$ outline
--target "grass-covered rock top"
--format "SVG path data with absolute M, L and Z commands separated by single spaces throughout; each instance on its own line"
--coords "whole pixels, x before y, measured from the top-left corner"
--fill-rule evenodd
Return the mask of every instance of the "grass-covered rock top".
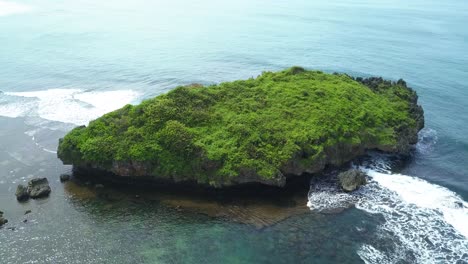
M 164 181 L 188 181 L 217 187 L 252 182 L 283 186 L 289 176 L 320 171 L 327 165 L 340 165 L 372 149 L 400 153 L 407 153 L 411 145 L 417 142 L 417 133 L 424 125 L 422 108 L 417 105 L 417 95 L 404 81 L 392 82 L 377 78 L 353 78 L 345 74 L 329 74 L 318 71 L 307 71 L 297 66 L 280 72 L 265 72 L 256 78 L 207 86 L 195 85 L 178 87 L 168 93 L 146 100 L 135 106 L 129 105 L 94 120 L 86 127 L 77 127 L 60 140 L 57 156 L 66 164 L 72 164 L 79 168 L 91 168 L 111 172 L 117 176 L 141 177 Z

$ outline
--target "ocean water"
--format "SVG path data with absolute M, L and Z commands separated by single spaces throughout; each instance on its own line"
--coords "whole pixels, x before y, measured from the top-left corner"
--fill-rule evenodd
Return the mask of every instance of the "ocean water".
M 98 1 L 0 0 L 0 209 L 10 221 L 0 232 L 0 258 L 2 263 L 468 263 L 468 2 L 460 0 L 371 1 L 366 0 L 310 1 L 301 0 L 175 1 Z M 340 193 L 326 182 L 312 184 L 309 193 L 299 194 L 293 205 L 236 204 L 186 200 L 173 196 L 114 189 L 101 191 L 86 183 L 59 183 L 58 176 L 71 170 L 55 158 L 58 139 L 71 129 L 129 103 L 134 104 L 180 85 L 195 83 L 209 84 L 251 77 L 268 70 L 279 70 L 294 65 L 331 72 L 337 71 L 359 76 L 380 76 L 394 80 L 402 78 L 418 92 L 426 116 L 426 128 L 422 131 L 413 157 L 402 165 L 391 157 L 375 154 L 354 166 L 368 172 L 371 184 L 352 194 Z M 53 194 L 47 199 L 17 203 L 14 194 L 17 185 L 33 177 L 49 177 Z M 355 204 L 347 210 L 334 210 L 348 204 Z M 30 208 L 31 214 L 23 215 Z

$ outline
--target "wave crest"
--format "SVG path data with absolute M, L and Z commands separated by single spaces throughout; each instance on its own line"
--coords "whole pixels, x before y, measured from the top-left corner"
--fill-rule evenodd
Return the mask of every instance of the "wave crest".
M 13 15 L 11 14 L 25 13 L 30 11 L 31 9 L 32 11 L 32 7 L 28 6 L 28 5 L 11 2 L 5 1 L 0 1 L 0 16 Z
M 385 218 L 385 223 L 379 227 L 378 232 L 380 238 L 393 240 L 394 249 L 383 248 L 381 251 L 377 245 L 363 245 L 358 253 L 366 263 L 376 263 L 374 259 L 381 263 L 393 263 L 403 260 L 411 259 L 414 263 L 431 263 L 468 261 L 468 229 L 466 225 L 468 221 L 468 203 L 455 193 L 441 186 L 433 184 L 421 179 L 405 175 L 384 173 L 373 170 L 367 169 L 367 173 L 372 179 L 369 185 L 362 189 L 363 198 L 356 204 L 357 208 L 373 214 L 380 214 Z
M 369 183 L 357 191 L 349 193 L 344 193 L 338 190 L 336 180 L 332 178 L 329 182 L 312 183 L 308 205 L 314 211 L 333 211 L 337 208 L 347 207 L 348 204 L 354 204 L 356 208 L 371 214 L 378 214 L 383 217 L 384 223 L 379 226 L 372 240 L 367 242 L 361 246 L 357 253 L 365 263 L 463 263 L 468 262 L 468 211 L 468 204 L 462 197 L 446 188 L 429 182 L 419 178 L 401 174 L 392 174 L 392 167 L 398 166 L 399 160 L 395 159 L 390 155 L 376 154 L 362 161 L 360 169 L 366 172 L 369 177 Z M 436 132 L 428 130 L 422 141 L 431 145 L 436 141 Z
M 78 89 L 48 89 L 50 90 L 27 92 L 6 92 L 0 95 L 0 116 L 13 117 L 38 117 L 52 121 L 57 121 L 65 123 L 72 123 L 76 125 L 85 125 L 90 121 L 106 113 L 110 112 L 135 101 L 140 95 L 139 93 L 131 90 L 101 91 L 86 91 Z

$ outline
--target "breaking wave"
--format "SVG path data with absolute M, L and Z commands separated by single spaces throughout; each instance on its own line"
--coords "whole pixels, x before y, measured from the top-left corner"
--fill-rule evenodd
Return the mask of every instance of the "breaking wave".
M 391 155 L 375 154 L 368 160 L 363 161 L 358 168 L 366 172 L 369 177 L 369 183 L 353 193 L 344 193 L 338 190 L 336 183 L 316 184 L 312 184 L 308 205 L 312 210 L 323 211 L 335 207 L 342 207 L 352 203 L 356 208 L 371 214 L 377 214 L 383 217 L 384 223 L 377 227 L 375 239 L 362 245 L 357 252 L 361 259 L 367 263 L 468 263 L 468 203 L 456 193 L 446 188 L 416 177 L 400 174 L 393 174 L 391 170 L 394 164 Z M 419 141 L 416 147 L 417 154 L 429 154 L 438 140 L 436 131 L 427 128 L 419 134 Z
M 468 229 L 466 225 L 468 221 L 468 203 L 455 193 L 444 187 L 433 184 L 419 178 L 398 174 L 390 174 L 366 168 L 367 173 L 371 178 L 370 184 L 362 189 L 363 197 L 356 204 L 357 208 L 372 214 L 379 214 L 384 217 L 385 223 L 378 227 L 377 233 L 380 238 L 393 240 L 395 247 L 389 250 L 388 248 L 379 250 L 378 246 L 366 244 L 357 252 L 366 263 L 394 263 L 400 261 L 408 261 L 418 263 L 454 263 L 458 261 L 468 261 Z
M 86 91 L 78 89 L 50 89 L 50 90 L 27 92 L 10 92 L 0 93 L 0 116 L 13 117 L 39 117 L 51 121 L 56 121 L 78 125 L 85 125 L 90 121 L 104 114 L 117 109 L 127 104 L 135 102 L 141 95 L 137 92 L 130 90 L 102 91 Z
M 338 209 L 342 209 L 347 208 L 351 206 L 358 201 L 359 197 L 358 192 L 352 193 L 346 193 L 337 188 L 336 181 L 337 183 L 336 173 L 332 173 L 323 177 L 318 179 L 314 179 L 311 185 L 308 196 L 308 201 L 307 205 L 311 210 L 319 212 L 332 212 Z

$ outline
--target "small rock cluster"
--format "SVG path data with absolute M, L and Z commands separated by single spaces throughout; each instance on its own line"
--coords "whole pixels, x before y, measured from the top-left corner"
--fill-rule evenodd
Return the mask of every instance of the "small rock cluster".
M 32 197 L 34 199 L 39 198 L 46 197 L 50 194 L 51 190 L 47 178 L 34 178 L 36 179 L 32 179 L 28 182 L 27 187 L 23 185 L 22 184 L 18 185 L 15 195 L 16 195 L 18 201 L 25 201 Z
M 0 226 L 1 228 L 4 224 L 8 223 L 8 220 L 4 218 L 3 217 L 3 213 L 4 212 L 0 211 Z
M 65 182 L 70 180 L 71 176 L 68 174 L 61 174 L 60 177 L 60 182 Z
M 359 170 L 355 169 L 352 169 L 347 171 L 343 172 L 338 175 L 339 183 L 341 187 L 344 191 L 349 192 L 353 191 L 357 189 L 362 185 L 365 185 L 367 182 L 365 173 Z

